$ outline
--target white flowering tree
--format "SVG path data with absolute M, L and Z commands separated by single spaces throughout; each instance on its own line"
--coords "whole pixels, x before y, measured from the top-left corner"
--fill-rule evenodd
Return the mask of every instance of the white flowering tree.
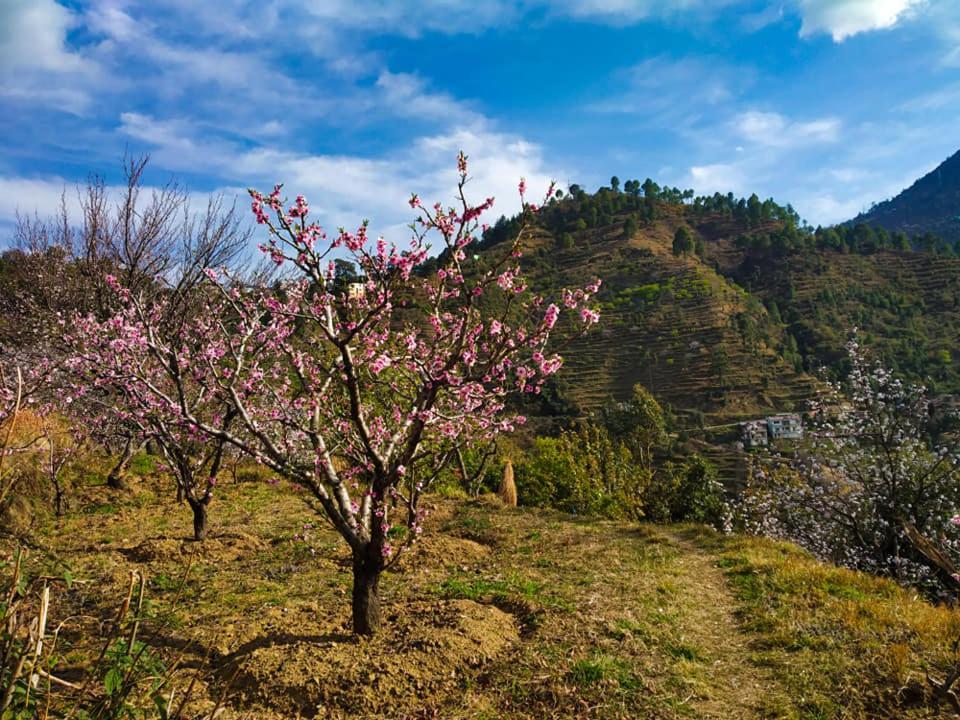
M 741 518 L 748 530 L 794 541 L 823 559 L 857 569 L 893 577 L 902 582 L 941 588 L 958 584 L 947 568 L 960 558 L 960 462 L 956 441 L 947 434 L 933 435 L 933 407 L 924 386 L 905 383 L 875 361 L 869 360 L 856 335 L 847 345 L 851 370 L 844 386 L 834 385 L 814 403 L 816 425 L 809 444 L 789 463 L 773 458 L 756 462 L 741 508 Z M 934 562 L 923 545 L 938 548 L 945 562 Z

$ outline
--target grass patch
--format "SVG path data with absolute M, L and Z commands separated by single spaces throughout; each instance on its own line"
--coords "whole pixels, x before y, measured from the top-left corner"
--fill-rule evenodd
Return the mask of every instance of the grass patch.
M 797 698 L 794 718 L 926 717 L 920 709 L 903 706 L 898 698 L 904 688 L 917 687 L 928 669 L 939 675 L 956 660 L 949 645 L 960 633 L 960 616 L 949 608 L 932 606 L 891 581 L 820 563 L 792 545 L 759 538 L 704 536 L 704 545 L 720 551 L 719 563 L 736 598 L 741 603 L 744 626 L 757 635 L 755 663 L 769 668 L 791 696 Z
M 142 452 L 135 454 L 131 457 L 127 468 L 129 473 L 144 477 L 148 477 L 154 475 L 157 471 L 157 467 L 158 457 Z
M 89 505 L 84 508 L 84 512 L 88 514 L 93 514 L 114 515 L 120 512 L 120 508 L 117 504 L 111 503 L 97 503 L 95 504 Z
M 478 602 L 487 602 L 502 603 L 518 597 L 530 601 L 538 602 L 546 605 L 549 598 L 543 593 L 544 584 L 513 575 L 505 579 L 489 579 L 459 576 L 449 578 L 443 581 L 436 590 L 444 597 L 451 598 L 466 599 Z
M 603 653 L 596 653 L 590 657 L 582 659 L 574 663 L 570 670 L 569 675 L 571 682 L 578 687 L 587 688 L 597 685 L 614 685 L 624 690 L 632 690 L 642 684 L 636 676 L 628 662 L 620 658 Z

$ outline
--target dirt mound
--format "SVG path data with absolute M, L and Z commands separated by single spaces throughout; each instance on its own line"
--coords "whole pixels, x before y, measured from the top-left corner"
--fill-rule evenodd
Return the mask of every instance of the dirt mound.
M 0 507 L 0 525 L 15 535 L 26 535 L 33 524 L 35 509 L 30 500 L 21 495 L 16 495 Z
M 412 603 L 386 615 L 382 633 L 372 639 L 360 639 L 343 633 L 342 627 L 298 627 L 298 635 L 264 639 L 248 652 L 233 659 L 241 666 L 234 685 L 240 692 L 244 708 L 253 702 L 289 716 L 359 718 L 388 715 L 400 708 L 410 714 L 427 702 L 435 703 L 460 686 L 462 673 L 488 662 L 520 639 L 514 617 L 495 607 L 462 600 L 429 603 Z
M 171 539 L 153 538 L 143 541 L 135 547 L 118 549 L 120 553 L 133 562 L 142 563 L 153 562 L 159 560 L 169 560 L 180 556 L 183 552 L 182 547 L 183 541 Z
M 190 539 L 160 538 L 150 538 L 131 548 L 123 548 L 118 551 L 133 562 L 142 563 L 161 561 L 178 560 L 185 556 L 194 555 L 200 559 L 216 562 L 230 562 L 249 555 L 265 547 L 265 543 L 255 536 L 242 532 L 233 532 L 211 536 L 199 543 Z
M 489 547 L 469 539 L 440 534 L 432 534 L 420 540 L 410 548 L 406 549 L 397 564 L 396 570 L 403 571 L 415 568 L 422 569 L 468 566 L 474 565 L 488 558 L 491 552 Z

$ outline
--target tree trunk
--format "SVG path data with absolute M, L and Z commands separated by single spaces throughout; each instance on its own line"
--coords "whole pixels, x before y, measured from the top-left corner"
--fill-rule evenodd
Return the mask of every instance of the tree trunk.
M 133 443 L 132 438 L 127 438 L 124 445 L 121 455 L 118 461 L 111 470 L 107 478 L 107 485 L 111 488 L 117 490 L 121 490 L 126 488 L 124 477 L 125 471 L 133 453 Z
M 381 621 L 380 610 L 379 581 L 383 568 L 383 562 L 379 551 L 370 543 L 361 551 L 354 551 L 352 607 L 353 631 L 359 635 L 371 636 L 379 630 Z
M 201 501 L 188 500 L 189 504 L 193 512 L 193 517 L 194 537 L 195 541 L 202 541 L 206 537 L 208 516 L 208 507 L 206 503 Z

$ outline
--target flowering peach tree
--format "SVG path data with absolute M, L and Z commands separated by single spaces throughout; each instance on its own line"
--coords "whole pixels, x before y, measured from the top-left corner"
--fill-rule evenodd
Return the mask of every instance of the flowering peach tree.
M 353 233 L 343 229 L 329 235 L 312 220 L 306 198 L 284 199 L 281 185 L 266 193 L 250 190 L 253 214 L 267 236 L 259 247 L 284 274 L 270 287 L 242 283 L 228 273 L 211 271 L 205 308 L 172 343 L 156 334 L 150 312 L 127 311 L 116 323 L 115 331 L 135 345 L 138 353 L 153 356 L 154 369 L 141 371 L 129 390 L 170 415 L 170 422 L 182 430 L 236 448 L 304 490 L 350 547 L 353 560 L 352 628 L 359 634 L 374 634 L 380 625 L 380 575 L 422 531 L 422 495 L 462 447 L 487 442 L 525 421 L 507 407 L 510 394 L 538 393 L 546 378 L 560 370 L 562 359 L 549 348 L 556 331 L 576 332 L 599 321 L 589 302 L 599 285 L 564 290 L 553 302 L 530 291 L 520 266 L 525 229 L 505 252 L 476 251 L 483 215 L 493 204 L 492 197 L 475 206 L 467 200 L 467 158 L 461 154 L 456 205 L 425 207 L 415 194 L 409 203 L 418 213 L 408 245 L 400 247 L 369 235 L 366 222 Z M 525 201 L 526 183 L 520 182 L 521 199 L 528 221 L 537 209 Z M 354 277 L 343 277 L 346 260 L 358 270 Z
M 165 461 L 165 467 L 175 479 L 178 499 L 186 501 L 193 514 L 194 540 L 204 540 L 208 529 L 208 514 L 219 472 L 229 445 L 224 434 L 235 420 L 235 410 L 211 390 L 207 377 L 201 372 L 191 371 L 191 356 L 186 350 L 187 342 L 200 343 L 206 339 L 196 333 L 197 319 L 173 319 L 171 312 L 186 313 L 187 318 L 199 312 L 188 307 L 203 299 L 200 288 L 191 303 L 172 302 L 172 295 L 139 293 L 121 285 L 112 275 L 105 281 L 116 295 L 120 309 L 106 320 L 98 320 L 93 314 L 75 317 L 64 337 L 73 354 L 67 362 L 70 392 L 66 395 L 68 413 L 75 407 L 82 408 L 84 424 L 94 427 L 123 424 L 138 442 L 154 441 Z M 221 432 L 213 436 L 202 432 L 195 419 Z M 189 419 L 181 410 L 186 405 L 192 410 Z

